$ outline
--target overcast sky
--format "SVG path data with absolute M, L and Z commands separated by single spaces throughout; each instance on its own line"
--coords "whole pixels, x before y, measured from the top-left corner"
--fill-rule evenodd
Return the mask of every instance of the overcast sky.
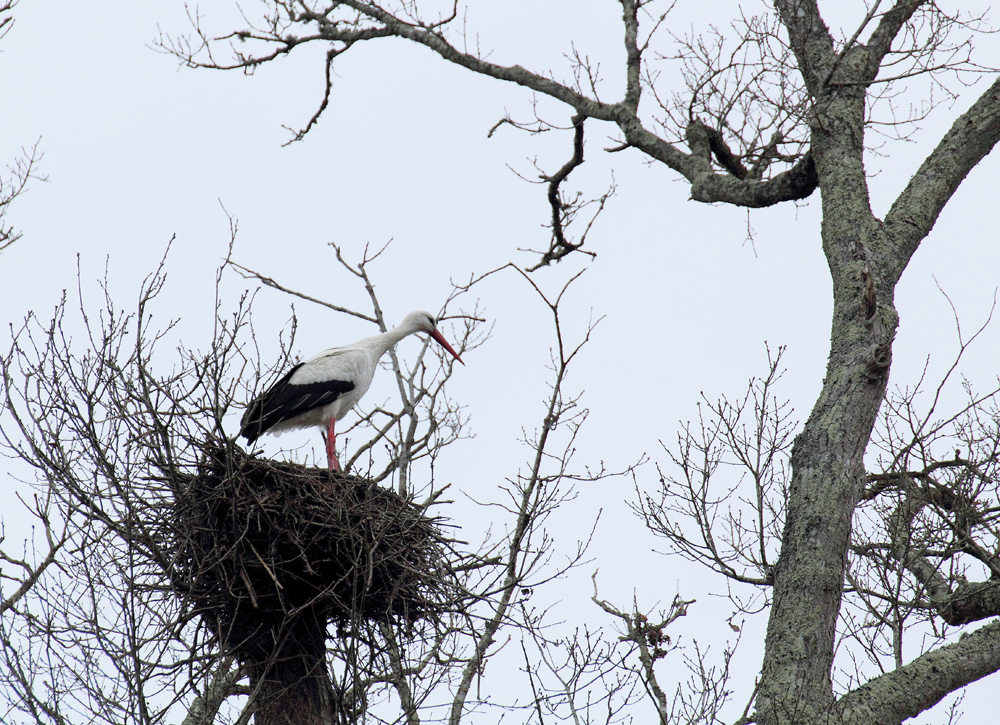
M 533 176 L 532 158 L 552 172 L 569 157 L 570 133 L 530 137 L 506 127 L 487 139 L 487 132 L 506 112 L 527 119 L 532 99 L 525 91 L 448 67 L 425 51 L 390 42 L 351 52 L 339 63 L 331 107 L 304 142 L 281 147 L 317 108 L 322 88 L 322 48 L 306 49 L 253 75 L 186 69 L 153 47 L 161 31 L 175 36 L 190 30 L 180 2 L 23 3 L 15 8 L 16 25 L 0 46 L 0 161 L 39 141 L 47 183 L 35 183 L 9 214 L 25 237 L 0 257 L 0 306 L 5 324 L 53 307 L 63 289 L 75 288 L 78 256 L 85 292 L 97 301 L 96 279 L 107 269 L 113 292 L 127 305 L 174 237 L 162 314 L 180 316 L 187 346 L 203 347 L 209 340 L 215 270 L 229 244 L 229 214 L 239 221 L 236 260 L 313 296 L 347 306 L 363 306 L 365 291 L 341 271 L 327 245 L 335 242 L 357 260 L 365 245 L 394 244 L 373 271 L 388 319 L 396 323 L 411 309 L 437 310 L 456 282 L 512 260 L 529 266 L 536 258 L 517 249 L 547 246 L 545 189 L 527 183 L 510 170 Z M 614 177 L 618 190 L 589 238 L 596 261 L 579 255 L 534 276 L 552 291 L 583 267 L 588 269 L 568 297 L 567 323 L 579 335 L 590 318 L 604 317 L 569 381 L 592 413 L 579 443 L 580 463 L 621 468 L 645 455 L 666 463 L 657 440 L 673 440 L 679 422 L 694 417 L 699 393 L 738 395 L 748 377 L 766 370 L 765 343 L 788 346 L 781 393 L 792 401 L 798 421 L 806 417 L 822 381 L 829 336 L 830 285 L 819 243 L 818 200 L 752 212 L 695 203 L 675 173 L 644 164 L 637 153 L 606 154 L 608 128 L 588 126 L 587 163 L 572 179 L 586 193 L 599 194 Z M 480 498 L 517 470 L 530 452 L 515 441 L 541 421 L 550 335 L 546 315 L 524 284 L 509 276 L 483 286 L 478 294 L 495 334 L 450 381 L 449 394 L 467 406 L 476 438 L 456 446 L 442 469 L 456 487 Z M 929 355 L 933 372 L 943 370 L 957 349 L 952 311 L 936 284 L 951 297 L 967 330 L 979 327 L 993 303 L 1000 267 L 995 208 L 1000 166 L 994 155 L 972 172 L 907 270 L 896 300 L 901 317 L 891 383 L 914 383 Z M 604 511 L 591 566 L 582 575 L 576 607 L 587 608 L 589 573 L 599 568 L 603 595 L 627 607 L 634 588 L 645 605 L 670 601 L 675 590 L 700 601 L 684 623 L 688 635 L 717 630 L 727 611 L 722 582 L 650 553 L 659 544 L 640 532 L 625 503 L 635 497 L 630 481 L 613 481 L 583 492 L 560 534 L 568 541 L 587 534 L 570 524 Z M 616 78 L 619 49 L 616 4 L 551 2 L 522 15 L 508 3 L 484 3 L 471 18 L 493 60 L 564 74 L 571 38 Z M 871 166 L 873 206 L 880 215 L 942 133 L 980 90 L 982 83 L 935 112 L 907 142 L 888 142 Z M 300 301 L 297 352 L 304 355 L 375 332 L 365 324 Z M 999 336 L 995 324 L 961 369 L 983 387 L 995 380 Z M 289 298 L 265 290 L 255 307 L 263 329 L 276 334 L 290 317 Z M 319 435 L 311 431 L 264 441 L 271 456 L 286 446 L 323 456 Z M 673 27 L 678 32 L 721 20 L 697 15 L 706 4 L 681 1 Z M 209 27 L 233 30 L 230 2 L 217 0 L 202 9 Z M 987 61 L 1000 57 L 1000 37 L 978 37 Z M 751 683 L 759 658 L 749 653 L 737 684 Z M 390 376 L 381 374 L 369 396 L 391 396 Z M 655 465 L 640 472 L 639 486 L 656 486 Z M 570 112 L 542 101 L 553 119 L 568 122 Z M 225 289 L 235 297 L 248 284 L 232 278 Z M 0 501 L 13 505 L 13 485 L 3 484 Z M 636 582 L 631 565 L 658 573 Z M 399 347 L 404 357 L 419 345 L 410 339 Z

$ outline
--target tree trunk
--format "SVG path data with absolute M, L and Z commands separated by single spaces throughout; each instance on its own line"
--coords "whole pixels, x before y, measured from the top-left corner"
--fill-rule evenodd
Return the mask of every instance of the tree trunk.
M 264 662 L 249 664 L 252 691 L 257 693 L 258 704 L 255 714 L 255 725 L 333 725 L 342 722 L 340 703 L 326 665 L 326 623 L 306 610 L 290 617 L 287 630 L 281 632 L 279 641 L 275 643 L 273 653 Z
M 886 388 L 891 358 L 891 344 L 897 321 L 892 298 L 896 277 L 888 264 L 885 234 L 870 209 L 863 163 L 864 96 L 860 91 L 832 94 L 817 105 L 812 145 L 822 196 L 823 215 L 822 240 L 832 279 L 834 302 L 830 353 L 822 391 L 791 452 L 792 475 L 780 556 L 774 572 L 774 600 L 768 624 L 757 721 L 767 725 L 829 722 L 835 700 L 831 680 L 836 632 L 854 509 L 859 499 L 865 472 L 863 458 Z

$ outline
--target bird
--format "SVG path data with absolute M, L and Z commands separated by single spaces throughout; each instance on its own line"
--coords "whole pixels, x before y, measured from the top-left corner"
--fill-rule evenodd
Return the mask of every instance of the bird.
M 427 311 L 414 311 L 407 315 L 398 326 L 384 333 L 366 338 L 349 345 L 330 348 L 292 367 L 270 388 L 252 400 L 242 418 L 240 433 L 249 446 L 265 433 L 278 434 L 287 430 L 317 426 L 325 432 L 328 468 L 339 472 L 340 467 L 335 450 L 335 423 L 343 418 L 360 400 L 370 387 L 379 359 L 403 338 L 418 332 L 427 333 L 461 364 L 466 365 L 437 328 L 437 320 Z

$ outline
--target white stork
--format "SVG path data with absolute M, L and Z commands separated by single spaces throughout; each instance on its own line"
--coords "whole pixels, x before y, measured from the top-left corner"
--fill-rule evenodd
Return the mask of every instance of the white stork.
M 265 433 L 279 434 L 286 430 L 320 425 L 326 433 L 326 448 L 330 470 L 340 470 L 335 451 L 335 422 L 343 418 L 360 400 L 370 387 L 379 359 L 400 340 L 413 333 L 426 332 L 460 363 L 465 364 L 436 327 L 436 320 L 428 312 L 416 311 L 407 315 L 399 326 L 387 332 L 363 339 L 351 345 L 330 348 L 293 367 L 269 389 L 251 402 L 242 419 L 240 433 L 250 445 Z

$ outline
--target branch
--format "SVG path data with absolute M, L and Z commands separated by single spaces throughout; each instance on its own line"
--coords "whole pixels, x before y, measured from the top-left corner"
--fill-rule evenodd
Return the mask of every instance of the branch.
M 239 271 L 244 278 L 258 281 L 266 286 L 290 295 L 354 317 L 373 323 L 379 323 L 376 319 L 353 310 L 335 305 L 286 287 L 272 279 L 230 260 L 227 262 Z
M 1000 615 L 1000 582 L 990 581 L 971 583 L 960 582 L 952 591 L 947 581 L 929 561 L 920 556 L 911 556 L 905 563 L 907 568 L 926 589 L 929 598 L 939 616 L 949 625 L 957 626 Z
M 0 17 L 0 40 L 8 33 L 13 26 L 14 22 L 13 14 L 5 17 Z M 0 16 L 4 13 L 12 11 L 18 0 L 5 0 L 0 3 Z
M 819 181 L 811 154 L 807 153 L 791 168 L 767 180 L 740 179 L 728 174 L 720 174 L 715 172 L 708 157 L 695 154 L 686 154 L 642 126 L 637 118 L 619 120 L 618 124 L 624 134 L 627 145 L 635 148 L 683 175 L 691 184 L 691 199 L 704 203 L 721 202 L 748 208 L 763 208 L 783 202 L 807 198 L 818 188 Z
M 737 179 L 743 180 L 750 177 L 750 172 L 742 163 L 737 155 L 733 153 L 720 132 L 704 123 L 700 119 L 696 119 L 687 126 L 686 135 L 689 146 L 695 154 L 699 152 L 704 156 L 713 155 L 719 164 Z
M 617 104 L 606 104 L 583 95 L 552 79 L 530 71 L 518 65 L 505 66 L 489 62 L 475 55 L 462 52 L 447 42 L 441 34 L 434 29 L 404 22 L 374 3 L 347 0 L 338 4 L 351 8 L 383 25 L 393 36 L 403 38 L 427 47 L 447 61 L 481 74 L 512 82 L 561 101 L 573 107 L 580 113 L 590 116 L 610 120 L 617 109 Z M 340 40 L 340 31 L 330 24 L 323 28 L 323 35 L 329 40 Z
M 14 564 L 27 569 L 27 574 L 18 589 L 8 597 L 0 602 L 0 615 L 18 603 L 37 582 L 46 569 L 56 561 L 56 556 L 66 541 L 68 535 L 64 535 L 59 541 L 50 541 L 50 549 L 44 560 L 36 566 L 32 567 L 25 562 L 15 560 L 0 551 L 0 563 L 5 562 Z M 48 524 L 46 520 L 45 525 L 48 534 Z
M 620 0 L 623 10 L 623 22 L 625 26 L 625 34 L 624 41 L 626 52 L 626 87 L 623 104 L 630 109 L 633 115 L 637 115 L 641 91 L 641 50 L 638 45 L 638 10 L 642 0 Z
M 666 651 L 663 647 L 669 645 L 671 640 L 664 630 L 678 618 L 686 615 L 688 606 L 694 604 L 696 600 L 684 600 L 676 594 L 669 610 L 660 621 L 650 620 L 648 615 L 638 610 L 635 604 L 632 612 L 623 612 L 609 602 L 599 598 L 595 572 L 592 578 L 594 593 L 590 599 L 606 613 L 619 620 L 625 631 L 619 640 L 632 642 L 641 666 L 643 682 L 656 707 L 660 724 L 667 725 L 671 720 L 666 696 L 657 679 L 654 664 L 666 655 Z
M 776 0 L 775 5 L 789 36 L 790 44 L 798 62 L 799 71 L 813 98 L 819 97 L 829 69 L 835 61 L 833 49 L 833 39 L 820 14 L 816 0 Z
M 565 293 L 582 272 L 571 277 L 554 300 L 550 300 L 526 272 L 512 265 L 506 265 L 471 281 L 469 287 L 502 270 L 512 268 L 529 284 L 547 307 L 551 315 L 556 342 L 551 354 L 553 375 L 540 428 L 533 439 L 524 439 L 533 449 L 529 471 L 510 480 L 512 487 L 507 490 L 513 500 L 509 510 L 515 517 L 514 527 L 507 539 L 507 550 L 503 556 L 503 577 L 496 590 L 496 598 L 491 600 L 492 612 L 485 621 L 464 667 L 450 707 L 449 724 L 459 725 L 473 681 L 481 673 L 501 626 L 510 621 L 509 611 L 517 592 L 527 587 L 526 578 L 548 555 L 551 548 L 541 524 L 552 509 L 566 500 L 558 485 L 563 480 L 597 480 L 612 475 L 602 471 L 582 477 L 569 472 L 569 462 L 575 450 L 575 437 L 586 416 L 586 411 L 573 412 L 578 400 L 565 398 L 564 385 L 569 367 L 579 352 L 589 341 L 595 322 L 591 324 L 575 347 L 568 346 L 563 336 L 559 306 Z M 561 428 L 567 431 L 569 438 L 562 454 L 551 452 Z M 575 566 L 586 547 L 585 541 L 569 562 L 563 565 L 563 572 Z
M 942 209 L 971 170 L 989 153 L 1000 139 L 1000 78 L 984 92 L 968 111 L 958 118 L 933 151 L 926 159 L 892 206 L 885 218 L 884 224 L 897 248 L 893 258 L 897 260 L 895 272 L 897 279 L 920 243 L 931 230 Z
M 209 680 L 204 690 L 195 697 L 181 725 L 211 725 L 216 721 L 219 711 L 225 700 L 237 693 L 237 682 L 247 674 L 235 662 L 232 657 L 226 657 L 219 662 L 213 673 L 209 676 Z
M 925 4 L 922 0 L 897 0 L 894 6 L 884 14 L 872 34 L 867 45 L 869 52 L 869 59 L 870 79 L 874 79 L 885 56 L 890 52 L 892 43 L 899 33 L 919 7 Z M 868 16 L 866 22 L 871 18 L 879 3 L 876 2 Z M 842 54 L 850 50 L 846 46 Z
M 585 117 L 576 114 L 572 120 L 574 131 L 573 156 L 553 176 L 542 176 L 543 180 L 548 182 L 548 191 L 547 196 L 552 212 L 552 229 L 553 239 L 549 249 L 542 256 L 541 260 L 527 271 L 534 271 L 562 258 L 575 251 L 580 251 L 585 239 L 586 233 L 577 244 L 569 241 L 564 234 L 565 221 L 570 221 L 581 205 L 577 202 L 564 203 L 560 193 L 560 185 L 584 160 L 584 125 Z M 584 251 L 585 254 L 596 257 L 596 253 Z
M 30 180 L 47 181 L 46 176 L 37 174 L 37 167 L 43 156 L 39 149 L 39 141 L 29 148 L 22 148 L 22 155 L 9 165 L 8 169 L 10 173 L 9 178 L 0 177 L 0 252 L 20 239 L 22 234 L 13 227 L 5 225 L 5 217 L 12 202 L 25 192 Z M 0 21 L 0 38 L 10 27 L 5 28 L 5 24 L 10 18 Z M 11 8 L 9 4 L 5 6 L 0 5 L 0 12 Z
M 915 716 L 933 706 L 950 693 L 1000 669 L 1000 622 L 992 622 L 950 644 L 926 653 L 904 666 L 873 679 L 844 696 L 835 704 L 840 716 L 839 723 L 898 723 Z
M 519 65 L 506 66 L 489 62 L 478 54 L 463 52 L 446 40 L 442 28 L 448 20 L 431 23 L 409 20 L 374 3 L 349 0 L 329 6 L 328 10 L 314 12 L 301 3 L 293 11 L 290 3 L 278 3 L 288 16 L 269 18 L 269 27 L 263 31 L 239 31 L 211 40 L 201 32 L 197 18 L 192 19 L 202 44 L 199 50 L 192 52 L 187 43 L 159 44 L 189 65 L 200 67 L 252 69 L 290 53 L 298 46 L 317 41 L 335 44 L 327 53 L 324 67 L 326 80 L 324 95 L 318 110 L 293 140 L 300 139 L 316 122 L 328 104 L 330 91 L 329 75 L 332 61 L 360 42 L 386 37 L 398 37 L 424 46 L 448 62 L 478 74 L 519 85 L 569 105 L 580 119 L 592 118 L 615 124 L 623 134 L 624 144 L 618 148 L 634 147 L 684 176 L 692 184 L 692 199 L 706 203 L 723 202 L 746 207 L 757 208 L 807 197 L 819 186 L 812 161 L 804 159 L 794 167 L 770 180 L 740 179 L 727 174 L 716 174 L 709 159 L 687 153 L 644 127 L 638 116 L 643 53 L 648 43 L 639 43 L 637 15 L 643 3 L 632 0 L 622 0 L 626 62 L 626 83 L 622 99 L 613 103 L 603 102 L 551 77 L 528 70 Z M 211 45 L 226 40 L 255 40 L 269 45 L 268 51 L 256 56 L 237 52 L 237 62 L 228 65 L 215 62 L 211 54 Z M 337 9 L 354 11 L 355 15 L 348 20 L 332 17 Z M 295 35 L 290 31 L 303 24 L 311 26 L 309 34 Z M 207 62 L 194 57 L 201 52 L 208 54 Z

